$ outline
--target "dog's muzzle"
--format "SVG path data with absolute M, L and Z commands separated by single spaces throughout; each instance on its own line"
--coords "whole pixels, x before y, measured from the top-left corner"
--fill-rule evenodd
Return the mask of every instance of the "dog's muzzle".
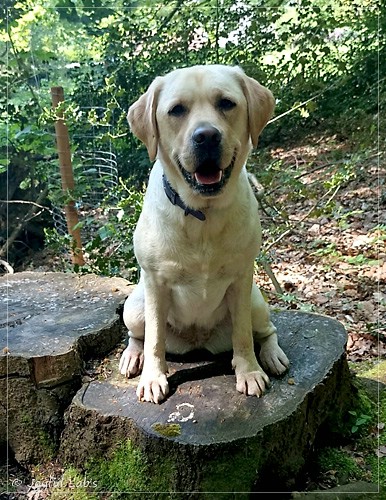
M 176 158 L 176 162 L 186 182 L 191 186 L 193 190 L 204 196 L 212 196 L 220 193 L 229 179 L 233 169 L 236 157 L 235 151 L 231 163 L 225 168 L 220 168 L 221 150 L 221 132 L 214 126 L 204 125 L 196 128 L 192 135 L 192 144 L 195 158 L 196 170 L 192 173 L 187 171 L 183 166 L 178 157 Z

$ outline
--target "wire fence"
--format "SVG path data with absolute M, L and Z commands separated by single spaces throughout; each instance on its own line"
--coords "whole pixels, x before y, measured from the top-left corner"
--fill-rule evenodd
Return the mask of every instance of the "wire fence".
M 118 171 L 117 158 L 112 149 L 112 142 L 107 138 L 113 125 L 99 125 L 91 126 L 80 122 L 77 126 L 78 132 L 73 133 L 70 140 L 75 149 L 72 158 L 77 191 L 81 193 L 75 202 L 80 218 L 80 222 L 87 217 L 95 217 L 102 202 L 114 203 L 116 199 L 116 188 L 118 184 Z M 54 226 L 60 235 L 68 234 L 65 215 L 62 205 L 53 203 L 53 218 Z M 50 180 L 51 189 L 60 190 L 60 177 L 54 175 Z M 96 110 L 101 117 L 106 110 L 103 108 L 83 107 L 85 118 L 89 109 Z M 83 226 L 83 234 L 89 226 Z M 86 238 L 90 235 L 85 234 Z

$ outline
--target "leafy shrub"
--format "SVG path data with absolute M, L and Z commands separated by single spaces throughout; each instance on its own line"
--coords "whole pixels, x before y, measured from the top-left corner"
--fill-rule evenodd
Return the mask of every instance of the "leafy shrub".
M 129 188 L 125 182 L 120 179 L 120 184 L 113 194 L 113 198 L 119 200 L 114 204 L 104 202 L 98 207 L 91 210 L 80 211 L 80 218 L 79 227 L 81 228 L 86 264 L 80 267 L 76 267 L 75 270 L 82 273 L 93 273 L 111 276 L 122 276 L 137 281 L 138 270 L 133 247 L 133 234 L 142 208 L 144 193 L 144 188 L 140 190 Z M 46 245 L 56 253 L 60 253 L 63 257 L 61 266 L 65 269 L 71 268 L 69 256 L 71 248 L 71 238 L 67 235 L 62 235 L 55 229 L 46 229 Z

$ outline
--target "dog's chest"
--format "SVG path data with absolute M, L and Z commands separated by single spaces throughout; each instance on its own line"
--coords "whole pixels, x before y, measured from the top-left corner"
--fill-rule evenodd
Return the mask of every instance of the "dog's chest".
M 188 287 L 192 289 L 192 293 L 197 294 L 197 289 L 205 290 L 211 287 L 214 282 L 226 281 L 227 282 L 234 277 L 235 273 L 230 256 L 225 256 L 215 252 L 202 252 L 198 254 L 190 249 L 182 253 L 174 255 L 169 255 L 169 258 L 164 260 L 160 268 L 161 274 L 171 287 L 178 286 Z
M 224 302 L 227 290 L 234 279 L 233 273 L 229 273 L 227 266 L 213 266 L 213 263 L 207 262 L 192 262 L 191 268 L 187 269 L 180 268 L 173 283 L 170 283 L 171 297 L 171 305 L 168 319 L 175 318 L 172 322 L 174 324 L 207 326 L 217 322 L 217 315 L 220 319 L 225 313 Z
M 228 283 L 232 281 L 245 271 L 254 260 L 258 247 L 258 243 L 255 231 L 234 231 L 230 224 L 219 224 L 215 227 L 208 224 L 202 227 L 200 221 L 186 221 L 185 228 L 177 230 L 169 226 L 157 231 L 141 231 L 141 237 L 135 241 L 138 252 L 138 259 L 143 268 L 157 277 L 160 282 L 170 287 L 180 286 L 192 288 L 192 294 L 197 295 L 197 289 L 203 290 L 203 294 L 216 283 Z
M 241 259 L 238 253 L 223 251 L 219 245 L 213 246 L 207 243 L 200 245 L 195 245 L 191 242 L 190 247 L 186 247 L 185 251 L 175 255 L 175 261 L 168 260 L 170 267 L 165 269 L 164 275 L 168 277 L 169 284 L 175 301 L 183 308 L 201 308 L 205 303 L 207 308 L 216 307 L 223 298 L 229 285 L 236 279 L 241 266 Z

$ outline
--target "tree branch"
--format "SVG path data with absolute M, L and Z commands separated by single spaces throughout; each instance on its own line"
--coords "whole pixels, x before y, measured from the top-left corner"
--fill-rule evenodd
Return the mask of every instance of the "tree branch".
M 268 276 L 271 280 L 273 284 L 277 294 L 281 295 L 285 294 L 275 275 L 269 263 L 265 261 L 263 261 L 261 265 Z
M 14 270 L 12 266 L 7 262 L 4 260 L 0 259 L 0 265 L 1 265 L 7 270 L 9 274 L 14 274 Z
M 171 12 L 164 20 L 161 25 L 158 29 L 158 32 L 162 31 L 164 27 L 166 27 L 180 8 L 184 2 L 184 0 L 179 0 L 176 6 Z
M 53 211 L 47 207 L 39 204 L 35 202 L 22 200 L 0 200 L 0 203 L 13 204 L 24 204 L 33 205 L 37 207 L 47 211 L 51 214 L 53 214 Z
M 10 30 L 8 30 L 8 35 L 11 46 L 18 66 L 20 71 L 23 73 L 25 69 L 24 65 L 19 58 L 19 55 L 17 50 L 14 44 L 13 40 L 11 36 Z M 33 97 L 36 101 L 37 106 L 43 111 L 43 109 L 41 105 L 40 104 L 39 99 L 35 92 L 35 91 L 28 81 L 28 78 L 27 78 L 23 80 L 27 85 Z
M 255 175 L 251 173 L 248 173 L 248 178 L 252 186 L 255 190 L 255 195 L 259 205 L 264 212 L 266 213 L 265 209 L 262 203 L 264 195 L 264 188 L 258 181 Z M 262 261 L 261 264 L 264 270 L 268 276 L 271 280 L 277 293 L 281 295 L 284 293 L 270 265 L 267 261 Z

